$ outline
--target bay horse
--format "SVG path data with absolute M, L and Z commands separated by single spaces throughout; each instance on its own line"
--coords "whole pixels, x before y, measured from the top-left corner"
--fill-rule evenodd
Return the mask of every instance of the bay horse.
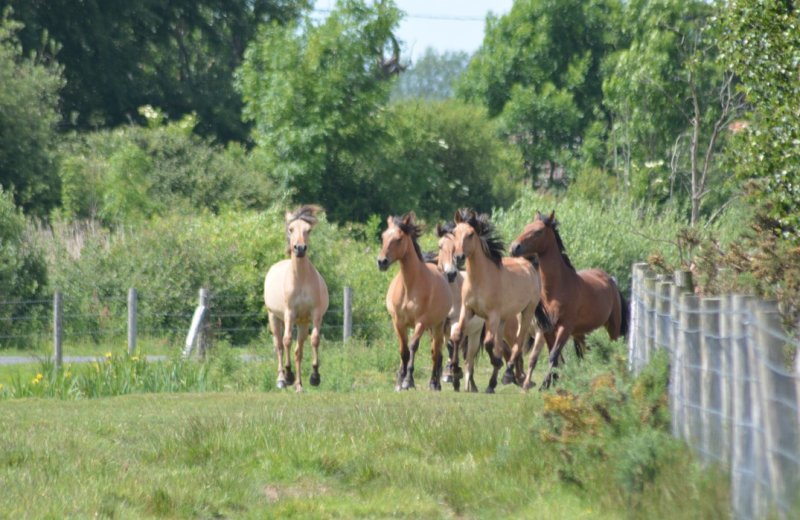
M 547 218 L 537 211 L 533 222 L 526 225 L 523 231 L 512 243 L 510 249 L 512 255 L 517 257 L 535 255 L 539 258 L 539 271 L 542 287 L 542 301 L 553 326 L 544 336 L 550 350 L 550 368 L 541 388 L 548 388 L 554 379 L 554 369 L 558 366 L 560 353 L 570 337 L 574 338 L 576 351 L 580 357 L 584 349 L 586 334 L 604 325 L 612 341 L 628 333 L 628 313 L 627 304 L 613 277 L 602 270 L 595 268 L 576 271 L 565 251 L 564 245 L 559 233 L 554 210 Z M 531 387 L 532 366 L 535 366 L 534 356 L 538 357 L 538 350 L 534 349 L 524 387 Z
M 311 385 L 317 387 L 320 383 L 318 349 L 320 341 L 320 327 L 329 303 L 327 284 L 307 256 L 310 232 L 318 222 L 317 214 L 323 210 L 317 205 L 305 205 L 292 212 L 286 212 L 285 223 L 287 242 L 287 253 L 291 256 L 271 266 L 265 278 L 264 287 L 264 298 L 278 363 L 277 387 L 282 388 L 293 383 L 297 392 L 302 392 L 301 369 L 304 343 L 308 335 L 309 326 L 312 326 L 311 343 L 313 351 L 312 372 L 310 378 Z M 290 356 L 292 330 L 297 326 L 297 343 L 295 351 L 295 361 L 296 377 L 292 370 Z
M 458 263 L 466 262 L 466 275 L 462 290 L 462 303 L 459 321 L 451 334 L 455 345 L 461 346 L 466 325 L 475 314 L 486 320 L 486 333 L 484 341 L 487 350 L 492 352 L 493 373 L 486 391 L 493 394 L 497 381 L 497 374 L 502 365 L 503 335 L 507 321 L 517 319 L 518 327 L 514 334 L 506 336 L 506 340 L 512 347 L 503 379 L 504 384 L 515 381 L 513 368 L 520 356 L 523 342 L 527 340 L 531 323 L 540 299 L 539 277 L 532 263 L 524 258 L 511 258 L 503 256 L 504 246 L 486 214 L 477 215 L 473 210 L 459 209 L 454 218 L 456 225 L 453 231 L 455 247 L 455 258 Z M 458 364 L 457 350 L 454 359 L 454 368 Z
M 400 216 L 390 216 L 387 220 L 388 228 L 382 233 L 382 246 L 376 262 L 380 270 L 385 272 L 394 261 L 400 262 L 400 270 L 390 284 L 385 300 L 399 343 L 401 363 L 397 373 L 396 391 L 414 388 L 414 359 L 423 333 L 428 330 L 432 338 L 432 367 L 429 387 L 433 390 L 441 390 L 442 347 L 444 342 L 444 326 L 453 301 L 446 279 L 436 266 L 425 262 L 417 240 L 422 231 L 413 212 Z M 410 344 L 408 338 L 408 328 L 413 328 Z

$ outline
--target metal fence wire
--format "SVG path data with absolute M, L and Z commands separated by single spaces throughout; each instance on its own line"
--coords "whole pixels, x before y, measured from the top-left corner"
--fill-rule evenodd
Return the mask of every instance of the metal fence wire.
M 728 471 L 731 479 L 731 504 L 734 517 L 745 519 L 770 517 L 795 518 L 800 510 L 800 440 L 800 340 L 785 333 L 775 304 L 746 296 L 696 297 L 686 275 L 679 272 L 673 277 L 653 274 L 644 263 L 633 265 L 628 367 L 636 374 L 647 364 L 657 349 L 667 351 L 670 367 L 669 396 L 673 435 L 684 440 L 706 464 L 716 464 Z

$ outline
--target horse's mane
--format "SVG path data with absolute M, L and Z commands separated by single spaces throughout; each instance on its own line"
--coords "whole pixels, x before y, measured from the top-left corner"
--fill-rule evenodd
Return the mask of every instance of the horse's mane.
M 576 272 L 576 270 L 566 252 L 566 249 L 558 229 L 558 222 L 554 218 L 552 219 L 548 217 L 541 217 L 545 224 L 547 226 L 551 228 L 554 234 L 558 249 L 563 259 L 569 268 Z
M 292 214 L 290 214 L 286 220 L 287 225 L 296 220 L 301 220 L 313 226 L 317 224 L 318 220 L 316 214 L 324 211 L 322 207 L 318 205 L 308 204 L 310 205 L 304 205 L 295 210 Z
M 504 254 L 505 246 L 501 238 L 498 234 L 493 224 L 491 223 L 487 214 L 477 214 L 472 210 L 463 208 L 458 210 L 457 215 L 459 221 L 469 224 L 478 234 L 483 250 L 487 257 L 495 263 L 498 267 L 501 265 Z
M 411 238 L 416 254 L 421 261 L 426 262 L 418 242 L 418 239 L 421 235 L 423 230 L 421 225 L 416 224 L 413 214 L 407 214 L 401 217 L 399 216 L 392 216 L 392 222 Z
M 438 264 L 438 256 L 437 252 L 431 252 L 433 251 L 429 252 L 423 252 L 423 261 L 426 263 L 434 264 Z
M 436 229 L 438 238 L 441 238 L 448 234 L 452 234 L 456 226 L 455 222 L 449 221 L 443 224 L 438 224 Z

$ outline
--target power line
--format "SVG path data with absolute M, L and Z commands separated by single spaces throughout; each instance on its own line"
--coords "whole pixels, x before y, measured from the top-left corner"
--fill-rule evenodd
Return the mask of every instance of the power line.
M 419 13 L 420 14 L 406 14 L 404 18 L 450 21 L 479 22 L 485 22 L 485 17 L 465 16 L 443 15 Z M 333 12 L 333 9 L 315 8 L 312 12 L 322 14 L 329 14 Z

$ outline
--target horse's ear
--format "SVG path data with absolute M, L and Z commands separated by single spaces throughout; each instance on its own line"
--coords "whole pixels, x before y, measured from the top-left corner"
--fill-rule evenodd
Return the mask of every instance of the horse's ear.
M 461 211 L 459 210 L 457 210 L 454 215 L 454 222 L 457 224 L 463 222 L 462 218 L 461 217 Z
M 285 221 L 287 225 L 291 220 L 293 216 L 293 213 L 289 211 L 288 210 L 285 214 Z
M 404 215 L 402 219 L 402 223 L 405 225 L 411 225 L 415 224 L 416 216 L 414 211 L 410 211 Z
M 392 227 L 393 226 L 394 218 L 392 215 L 389 215 L 386 220 L 388 227 Z
M 539 220 L 543 220 L 543 218 L 541 212 L 538 210 L 536 210 L 535 215 L 535 219 Z
M 548 218 L 549 222 L 551 223 L 555 223 L 555 212 L 556 211 L 552 210 L 550 215 Z
M 442 223 L 437 223 L 436 228 L 436 233 L 439 238 L 440 238 L 444 236 L 445 232 L 441 224 Z

